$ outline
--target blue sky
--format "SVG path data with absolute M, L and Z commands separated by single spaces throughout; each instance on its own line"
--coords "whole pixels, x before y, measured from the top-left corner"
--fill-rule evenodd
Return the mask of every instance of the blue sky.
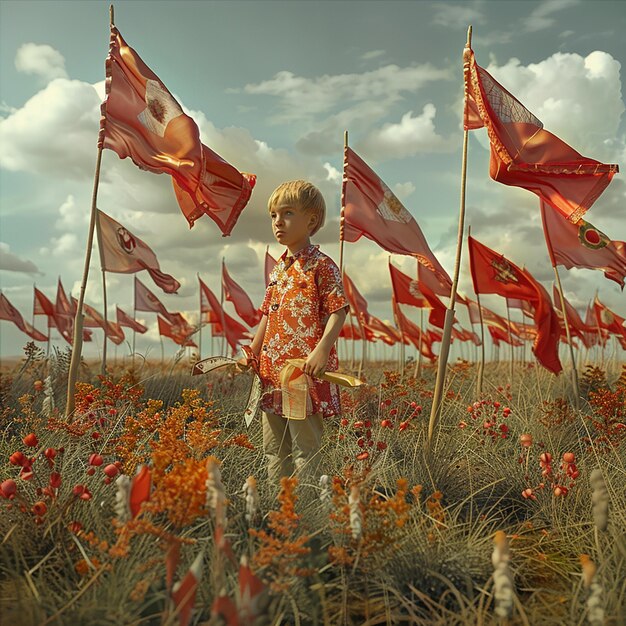
M 166 178 L 143 172 L 105 150 L 98 206 L 148 243 L 159 256 L 162 270 L 174 275 L 183 285 L 178 295 L 161 297 L 168 309 L 197 317 L 197 272 L 219 294 L 219 266 L 223 256 L 232 274 L 259 304 L 263 295 L 262 264 L 266 244 L 276 257 L 281 251 L 272 238 L 265 207 L 270 191 L 286 179 L 308 178 L 321 187 L 328 205 L 327 224 L 316 241 L 337 260 L 343 129 L 349 130 L 351 144 L 376 170 L 416 218 L 443 265 L 452 272 L 457 224 L 461 146 L 462 53 L 468 22 L 474 27 L 473 47 L 479 61 L 555 133 L 585 155 L 625 167 L 626 143 L 622 71 L 625 60 L 626 3 L 576 0 L 444 2 L 256 2 L 116 2 L 115 21 L 122 34 L 198 122 L 204 142 L 240 169 L 258 174 L 258 184 L 231 237 L 223 238 L 207 217 L 189 231 Z M 78 292 L 84 257 L 108 36 L 108 2 L 7 2 L 0 2 L 0 287 L 13 303 L 30 321 L 33 283 L 54 299 L 58 275 L 75 296 Z M 546 254 L 535 195 L 489 181 L 487 141 L 482 130 L 470 136 L 466 219 L 475 237 L 531 270 L 547 287 L 554 276 Z M 391 318 L 386 253 L 367 241 L 346 245 L 346 268 L 378 317 Z M 626 300 L 617 286 L 595 271 L 560 271 L 567 297 L 581 309 L 598 288 L 601 299 L 620 313 L 626 313 Z M 614 239 L 626 240 L 626 190 L 621 173 L 585 217 Z M 108 274 L 110 314 L 116 305 L 132 311 L 132 277 Z M 1 355 L 19 355 L 25 339 L 9 322 L 0 322 Z M 86 299 L 97 308 L 103 307 L 98 255 L 93 257 Z M 152 329 L 137 345 L 142 350 L 158 343 L 155 315 L 138 314 Z M 466 253 L 462 262 L 461 291 L 470 291 Z M 414 272 L 414 262 L 394 255 L 393 262 L 407 272 Z M 484 303 L 501 312 L 503 303 L 494 295 Z M 96 354 L 95 343 L 85 353 Z

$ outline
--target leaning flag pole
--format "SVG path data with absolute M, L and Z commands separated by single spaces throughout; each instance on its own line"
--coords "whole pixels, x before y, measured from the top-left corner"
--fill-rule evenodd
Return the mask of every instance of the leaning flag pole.
M 508 335 L 510 347 L 510 384 L 512 389 L 514 377 L 514 351 L 512 331 L 511 324 L 510 311 L 508 301 L 509 300 L 505 298 L 506 309 L 507 311 Z
M 96 207 L 103 147 L 103 142 L 99 140 L 95 170 L 91 209 L 84 268 L 74 323 L 74 333 L 72 354 L 68 374 L 67 397 L 65 411 L 66 420 L 71 416 L 75 408 L 75 388 L 82 351 L 83 313 L 83 307 L 86 284 L 88 279 L 96 217 Z M 114 7 L 110 5 L 110 26 L 114 26 Z
M 107 351 L 107 328 L 108 324 L 107 309 L 107 301 L 106 276 L 102 240 L 100 224 L 97 211 L 96 212 L 96 234 L 98 245 L 100 259 L 102 279 L 103 297 L 104 331 L 104 337 L 102 357 L 101 370 L 102 377 L 106 375 Z
M 580 410 L 580 392 L 576 362 L 574 354 L 570 329 L 566 311 L 565 300 L 559 274 L 556 265 L 553 265 L 556 281 L 557 288 L 559 295 L 567 339 L 572 365 L 572 378 L 574 387 L 575 399 L 574 405 L 576 410 Z
M 464 229 L 466 177 L 467 165 L 467 152 L 469 131 L 465 128 L 463 140 L 459 222 L 458 226 L 457 245 L 452 288 L 451 289 L 449 305 L 446 311 L 442 341 L 432 406 L 429 421 L 427 447 L 430 448 L 435 427 L 440 416 L 442 399 L 449 351 L 452 326 L 454 322 L 456 293 L 459 279 L 459 273 Z M 467 92 L 469 79 L 472 26 L 468 27 L 466 46 L 463 53 L 464 68 L 463 66 L 464 78 L 465 102 L 468 96 Z
M 222 327 L 223 333 L 221 343 L 221 349 L 220 354 L 224 356 L 227 350 L 226 343 L 226 326 L 225 322 L 224 301 L 225 294 L 224 293 L 224 279 L 223 281 L 224 271 L 225 259 L 226 258 L 222 257 L 221 287 L 220 296 L 220 303 L 221 315 Z

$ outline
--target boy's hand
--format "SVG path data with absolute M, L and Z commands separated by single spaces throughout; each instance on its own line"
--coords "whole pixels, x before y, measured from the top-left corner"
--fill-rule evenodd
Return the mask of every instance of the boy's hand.
M 305 361 L 303 369 L 304 373 L 313 377 L 316 378 L 323 374 L 326 370 L 330 351 L 325 349 L 318 344 L 315 349 L 313 349 Z
M 236 361 L 236 367 L 237 371 L 242 372 L 246 371 L 250 366 L 246 357 L 242 357 Z

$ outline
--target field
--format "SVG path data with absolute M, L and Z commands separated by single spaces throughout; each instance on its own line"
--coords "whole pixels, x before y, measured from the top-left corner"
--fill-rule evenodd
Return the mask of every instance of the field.
M 191 378 L 188 363 L 118 365 L 105 379 L 97 376 L 97 366 L 82 366 L 74 418 L 63 418 L 68 352 L 48 358 L 32 346 L 21 363 L 5 365 L 1 378 L 0 503 L 0 613 L 4 624 L 25 625 L 321 624 L 325 625 L 454 624 L 623 624 L 626 617 L 626 365 L 586 364 L 581 375 L 581 410 L 573 409 L 568 373 L 557 378 L 531 363 L 515 363 L 511 385 L 508 363 L 487 363 L 482 398 L 476 395 L 477 365 L 463 361 L 451 365 L 441 417 L 431 447 L 425 446 L 435 370 L 427 367 L 417 379 L 410 367 L 402 378 L 395 363 L 367 363 L 363 375 L 368 384 L 354 391 L 342 391 L 344 418 L 329 422 L 325 433 L 322 483 L 309 486 L 287 478 L 279 489 L 267 484 L 259 420 L 247 431 L 241 418 L 250 382 L 249 373 L 219 372 Z

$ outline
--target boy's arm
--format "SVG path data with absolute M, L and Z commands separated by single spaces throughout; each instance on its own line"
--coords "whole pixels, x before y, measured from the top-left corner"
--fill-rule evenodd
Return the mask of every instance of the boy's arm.
M 251 351 L 257 358 L 261 350 L 267 324 L 267 317 L 264 313 L 260 321 L 254 337 L 248 347 Z M 252 365 L 251 359 L 248 359 L 244 350 L 244 356 L 237 361 L 237 365 L 240 371 Z
M 330 352 L 338 337 L 342 328 L 347 314 L 345 307 L 330 314 L 325 327 L 323 335 L 317 345 L 311 352 L 307 358 L 303 369 L 304 373 L 316 377 L 325 372 L 327 365 Z

